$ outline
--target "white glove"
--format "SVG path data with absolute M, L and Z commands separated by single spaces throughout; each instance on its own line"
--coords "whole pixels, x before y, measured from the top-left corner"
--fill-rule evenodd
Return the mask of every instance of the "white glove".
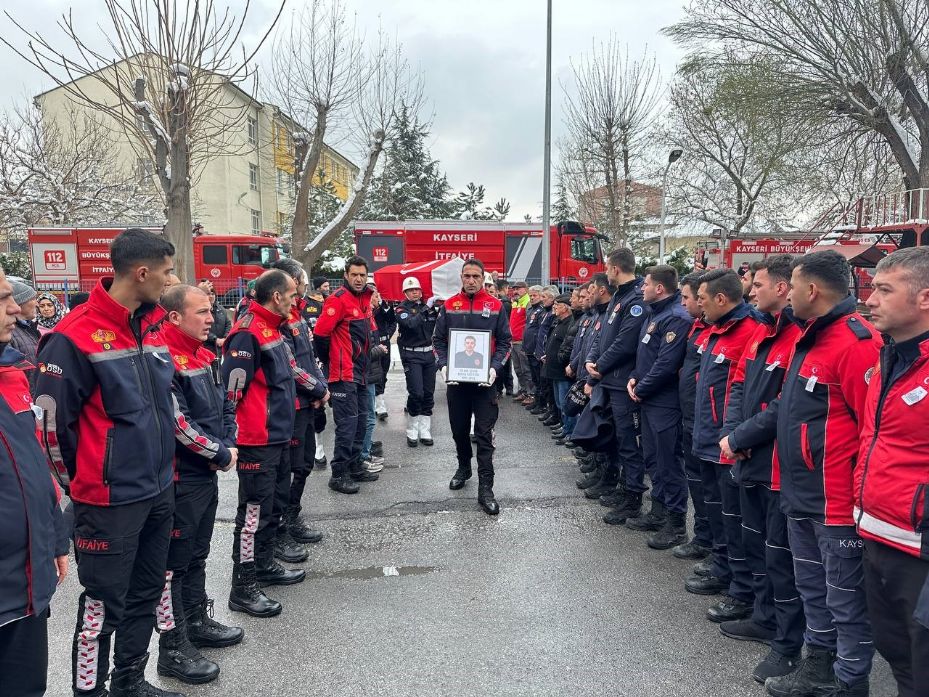
M 429 298 L 426 302 L 426 306 L 432 309 L 438 297 L 434 295 Z
M 484 383 L 481 383 L 481 386 L 490 387 L 495 383 L 497 377 L 496 372 L 494 368 L 490 368 L 488 376 L 488 381 Z
M 448 381 L 448 370 L 447 366 L 441 368 L 441 374 L 444 382 L 449 385 L 457 385 L 460 384 L 456 381 Z

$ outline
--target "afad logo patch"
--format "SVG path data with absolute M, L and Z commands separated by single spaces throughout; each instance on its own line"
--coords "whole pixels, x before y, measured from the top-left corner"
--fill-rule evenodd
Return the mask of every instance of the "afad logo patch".
M 94 342 L 102 345 L 105 350 L 112 348 L 112 343 L 116 338 L 116 333 L 110 330 L 98 329 L 91 334 L 91 338 Z

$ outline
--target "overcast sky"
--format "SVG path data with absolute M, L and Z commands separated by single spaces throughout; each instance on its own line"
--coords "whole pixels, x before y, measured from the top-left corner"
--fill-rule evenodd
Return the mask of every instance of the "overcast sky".
M 486 185 L 488 204 L 505 195 L 512 204 L 510 219 L 519 220 L 526 213 L 541 213 L 544 116 L 545 40 L 546 0 L 346 0 L 371 35 L 379 23 L 389 31 L 395 31 L 413 65 L 422 69 L 432 120 L 431 153 L 440 161 L 456 191 L 472 181 Z M 682 16 L 682 0 L 554 0 L 553 41 L 553 141 L 562 133 L 564 93 L 560 83 L 571 83 L 570 60 L 590 51 L 593 42 L 609 39 L 614 33 L 636 57 L 647 48 L 656 53 L 664 81 L 670 77 L 682 53 L 659 30 Z M 100 0 L 3 0 L 1 7 L 30 28 L 46 27 L 53 37 L 58 34 L 52 23 L 71 6 L 78 12 L 74 22 L 91 36 L 99 34 L 96 25 L 106 20 Z M 1 44 L 0 101 L 4 108 L 53 86 L 49 81 Z M 250 26 L 256 33 L 263 29 L 277 5 L 273 0 L 255 0 Z M 6 37 L 17 37 L 5 18 L 0 31 Z M 300 0 L 290 0 L 283 21 L 291 9 L 299 6 Z

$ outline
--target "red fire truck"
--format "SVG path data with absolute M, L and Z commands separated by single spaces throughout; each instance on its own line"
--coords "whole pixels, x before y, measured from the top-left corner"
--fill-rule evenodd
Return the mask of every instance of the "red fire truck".
M 37 288 L 65 292 L 90 291 L 100 278 L 113 273 L 109 255 L 109 244 L 124 228 L 29 228 L 28 235 L 34 282 Z M 218 295 L 238 296 L 244 283 L 258 276 L 273 262 L 286 255 L 280 239 L 267 235 L 223 235 L 201 234 L 193 238 L 194 261 L 196 280 L 212 280 Z M 146 228 L 159 233 L 159 228 Z
M 450 259 L 455 257 L 480 259 L 488 271 L 497 271 L 501 277 L 511 281 L 522 280 L 541 282 L 542 227 L 537 223 L 510 223 L 495 221 L 354 221 L 356 252 L 368 260 L 373 271 L 389 265 Z M 551 227 L 549 256 L 552 280 L 569 283 L 583 282 L 594 274 L 605 269 L 601 240 L 606 239 L 591 227 L 568 221 Z

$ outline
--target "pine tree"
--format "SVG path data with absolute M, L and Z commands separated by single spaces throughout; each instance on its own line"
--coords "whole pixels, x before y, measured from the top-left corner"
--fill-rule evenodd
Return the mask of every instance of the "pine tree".
M 420 123 L 407 105 L 403 105 L 397 120 L 397 134 L 389 143 L 386 149 L 386 157 L 382 170 L 374 178 L 359 218 L 363 220 L 397 220 L 450 218 L 454 212 L 453 203 L 449 197 L 450 189 L 445 173 L 440 172 L 438 161 L 432 158 L 425 143 L 430 133 L 427 125 Z
M 569 220 L 577 220 L 577 211 L 572 208 L 568 200 L 567 188 L 562 178 L 559 178 L 556 188 L 556 198 L 550 212 L 551 220 L 555 224 Z

